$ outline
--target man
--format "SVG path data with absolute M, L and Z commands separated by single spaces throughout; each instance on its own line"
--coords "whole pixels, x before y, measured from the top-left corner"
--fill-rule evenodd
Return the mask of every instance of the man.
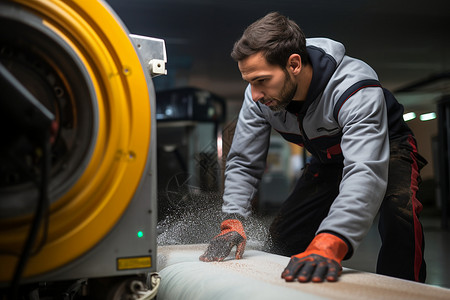
M 421 282 L 425 282 L 426 268 L 423 256 L 424 244 L 422 228 L 418 215 L 422 207 L 416 196 L 420 179 L 419 170 L 427 163 L 417 152 L 416 143 L 413 134 L 403 120 L 403 108 L 388 91 L 382 88 L 374 71 L 362 61 L 346 56 L 344 46 L 334 40 L 319 38 L 306 40 L 299 26 L 279 13 L 270 13 L 247 28 L 240 39 L 235 44 L 231 55 L 236 60 L 243 79 L 248 82 L 233 141 L 227 160 L 223 212 L 227 215 L 221 226 L 221 233 L 213 238 L 205 253 L 199 258 L 203 261 L 221 261 L 229 254 L 233 246 L 237 246 L 236 258 L 241 258 L 245 247 L 246 236 L 240 219 L 250 215 L 250 203 L 255 194 L 264 170 L 271 128 L 275 129 L 288 141 L 305 147 L 314 157 L 303 172 L 292 193 L 283 204 L 270 228 L 273 245 L 272 252 L 291 256 L 291 260 L 281 276 L 287 281 L 313 282 L 336 281 L 342 270 L 341 261 L 350 258 L 370 228 L 375 217 L 380 211 L 379 230 L 382 242 L 377 264 L 377 273 Z

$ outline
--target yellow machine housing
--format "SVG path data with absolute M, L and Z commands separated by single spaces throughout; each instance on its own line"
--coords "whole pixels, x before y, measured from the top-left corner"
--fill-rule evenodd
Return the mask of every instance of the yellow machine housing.
M 37 239 L 44 244 L 29 258 L 23 273 L 22 282 L 30 282 L 125 275 L 155 270 L 156 244 L 156 153 L 155 94 L 151 77 L 164 72 L 165 50 L 164 41 L 131 35 L 107 4 L 102 1 L 84 0 L 50 0 L 42 1 L 17 0 L 0 2 L 0 61 L 55 117 L 56 131 L 52 149 L 51 179 L 49 186 L 49 208 L 47 214 L 48 228 L 41 228 Z M 7 171 L 0 180 L 0 286 L 8 285 L 12 277 L 29 230 L 38 193 L 35 185 L 19 172 Z

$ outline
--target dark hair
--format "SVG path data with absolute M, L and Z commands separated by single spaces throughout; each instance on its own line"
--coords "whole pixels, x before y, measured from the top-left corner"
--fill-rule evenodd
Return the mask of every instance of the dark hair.
M 278 65 L 284 68 L 290 55 L 296 53 L 300 55 L 302 60 L 302 65 L 306 65 L 310 62 L 306 50 L 306 42 L 304 33 L 295 22 L 277 12 L 272 12 L 250 25 L 244 32 L 242 36 L 234 45 L 231 56 L 235 61 L 240 61 L 256 53 L 262 52 L 268 63 Z

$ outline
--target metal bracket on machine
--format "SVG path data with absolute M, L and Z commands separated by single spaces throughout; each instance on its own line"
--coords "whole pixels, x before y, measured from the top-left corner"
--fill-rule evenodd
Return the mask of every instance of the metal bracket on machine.
M 129 36 L 139 52 L 138 52 L 144 60 L 145 65 L 147 66 L 150 73 L 151 77 L 155 77 L 161 75 L 166 75 L 167 71 L 165 65 L 167 61 L 166 51 L 165 44 L 164 40 L 160 39 L 143 36 L 131 34 Z

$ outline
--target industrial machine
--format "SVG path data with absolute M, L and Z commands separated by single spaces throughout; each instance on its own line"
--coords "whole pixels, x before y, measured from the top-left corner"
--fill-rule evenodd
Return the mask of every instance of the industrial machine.
M 155 93 L 151 77 L 165 74 L 166 54 L 164 40 L 131 35 L 109 6 L 104 1 L 82 0 L 0 0 L 0 233 L 0 299 L 77 299 L 138 299 L 151 288 L 147 275 L 156 270 L 156 156 Z

